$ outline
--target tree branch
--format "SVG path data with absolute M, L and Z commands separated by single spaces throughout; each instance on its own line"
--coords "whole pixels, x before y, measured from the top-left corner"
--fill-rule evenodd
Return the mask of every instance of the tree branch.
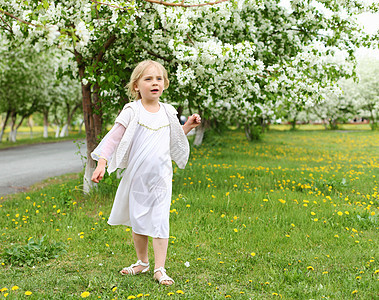
M 92 2 L 97 4 L 104 5 L 114 8 L 116 8 L 122 10 L 128 10 L 131 8 L 121 7 L 107 3 L 105 3 L 93 0 L 89 0 Z
M 33 24 L 24 20 L 21 19 L 0 8 L 0 12 L 14 19 L 18 20 L 18 21 L 27 25 L 33 26 L 36 27 L 45 27 L 39 24 Z
M 172 60 L 171 58 L 171 60 L 168 58 L 162 56 L 147 49 L 143 47 L 142 47 L 147 53 L 155 57 L 163 60 L 167 62 L 171 62 Z
M 2 16 L 0 16 L 0 20 L 1 19 L 5 25 L 0 25 L 2 26 L 0 27 L 2 27 L 6 30 L 7 30 L 13 34 L 13 31 L 11 26 L 4 20 Z M 6 25 L 10 28 L 8 28 L 5 26 Z
M 231 0 L 220 0 L 213 2 L 209 2 L 197 4 L 184 4 L 185 0 L 181 0 L 183 1 L 180 3 L 174 3 L 168 2 L 161 0 L 144 0 L 142 1 L 153 3 L 162 5 L 166 6 L 185 7 L 197 7 L 211 5 L 220 4 L 218 3 L 227 2 Z M 92 2 L 97 4 L 104 5 L 122 10 L 127 10 L 131 8 L 121 7 L 106 3 L 101 2 L 94 0 L 89 0 Z
M 99 61 L 100 62 L 104 55 L 107 49 L 116 41 L 116 37 L 115 35 L 111 35 L 110 37 L 105 43 L 101 50 L 96 57 L 96 58 L 94 57 L 95 61 L 95 65 L 94 66 L 95 68 Z
M 231 1 L 229 0 L 220 0 L 213 2 L 209 2 L 198 4 L 184 4 L 184 0 L 180 3 L 174 3 L 168 2 L 161 0 L 143 0 L 147 2 L 163 5 L 166 6 L 187 7 L 199 7 L 203 6 L 219 4 L 219 3 L 226 2 Z

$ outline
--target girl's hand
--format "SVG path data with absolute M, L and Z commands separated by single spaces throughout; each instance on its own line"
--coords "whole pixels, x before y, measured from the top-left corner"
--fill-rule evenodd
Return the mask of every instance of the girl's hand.
M 201 119 L 200 115 L 196 114 L 191 115 L 193 116 L 188 117 L 188 119 L 185 125 L 187 124 L 191 129 L 195 128 L 199 125 L 201 124 Z
M 96 168 L 92 175 L 91 180 L 96 183 L 100 183 L 98 182 L 104 177 L 105 171 L 106 161 L 104 159 L 100 159 Z
M 188 119 L 186 123 L 182 126 L 183 128 L 184 133 L 187 135 L 192 129 L 197 127 L 197 126 L 201 124 L 201 117 L 197 114 L 193 114 L 192 116 L 188 117 Z

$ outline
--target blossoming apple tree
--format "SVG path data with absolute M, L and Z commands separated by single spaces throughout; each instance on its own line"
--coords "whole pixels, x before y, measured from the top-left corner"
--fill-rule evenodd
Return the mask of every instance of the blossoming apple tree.
M 67 68 L 81 80 L 84 119 L 86 127 L 88 159 L 85 176 L 85 185 L 95 165 L 89 154 L 97 144 L 97 137 L 101 134 L 103 121 L 107 119 L 110 112 L 120 108 L 127 99 L 124 87 L 135 64 L 142 59 L 153 58 L 165 64 L 170 74 L 171 86 L 164 94 L 165 100 L 176 103 L 181 108 L 200 112 L 205 120 L 214 120 L 227 123 L 238 123 L 245 126 L 247 136 L 251 137 L 252 129 L 260 120 L 274 115 L 277 108 L 289 103 L 301 105 L 314 103 L 342 76 L 353 76 L 355 66 L 354 49 L 369 41 L 357 25 L 354 18 L 360 12 L 378 9 L 375 4 L 368 6 L 358 0 L 337 2 L 332 0 L 314 1 L 291 1 L 291 6 L 287 7 L 277 0 L 224 0 L 207 3 L 191 0 L 174 3 L 152 0 L 124 1 L 66 0 L 62 1 L 12 0 L 8 1 L 0 0 L 2 30 L 12 37 L 26 39 L 40 49 L 55 45 L 72 53 L 75 58 Z M 337 50 L 347 53 L 342 63 L 336 63 L 324 57 L 334 57 Z

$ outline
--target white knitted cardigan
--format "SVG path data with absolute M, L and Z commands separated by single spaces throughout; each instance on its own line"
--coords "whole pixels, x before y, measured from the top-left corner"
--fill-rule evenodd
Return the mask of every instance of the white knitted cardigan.
M 108 167 L 108 172 L 109 174 L 113 172 L 118 168 L 126 168 L 127 166 L 132 139 L 136 130 L 139 119 L 139 108 L 138 103 L 135 101 L 125 105 L 123 109 L 133 109 L 134 117 L 129 120 L 122 119 L 120 114 L 116 121 L 122 124 L 126 129 L 124 134 L 119 144 L 113 154 Z M 188 140 L 178 119 L 176 110 L 171 104 L 160 103 L 164 107 L 170 123 L 170 149 L 171 159 L 175 161 L 179 168 L 184 169 L 188 160 L 190 150 Z

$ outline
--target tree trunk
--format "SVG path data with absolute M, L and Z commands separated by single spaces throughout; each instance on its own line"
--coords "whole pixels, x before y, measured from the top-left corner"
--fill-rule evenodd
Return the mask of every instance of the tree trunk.
M 203 121 L 196 129 L 196 133 L 195 138 L 193 144 L 193 145 L 198 146 L 200 146 L 202 143 L 204 136 L 205 128 L 205 124 L 207 121 L 208 120 L 203 120 Z
M 259 125 L 255 125 L 245 124 L 245 135 L 248 141 L 256 140 L 260 140 L 262 132 L 261 126 Z
M 58 138 L 59 136 L 60 129 L 60 125 L 59 124 L 55 125 L 57 126 L 56 129 L 55 134 L 55 138 Z
M 99 131 L 95 129 L 95 125 L 92 108 L 91 97 L 91 89 L 90 84 L 85 85 L 82 83 L 83 107 L 83 115 L 86 133 L 87 151 L 87 159 L 84 177 L 83 180 L 83 187 L 84 193 L 88 193 L 93 185 L 91 178 L 92 174 L 96 167 L 96 163 L 91 157 L 91 152 L 95 149 L 96 145 L 96 132 Z M 82 66 L 83 70 L 82 71 L 84 76 L 84 69 Z
M 246 137 L 248 141 L 251 141 L 251 137 L 250 126 L 249 124 L 245 124 L 244 128 L 245 134 Z
M 16 142 L 17 129 L 16 125 L 16 121 L 17 113 L 13 111 L 12 113 L 11 111 L 11 127 L 9 135 L 9 141 L 12 142 Z
M 97 139 L 101 136 L 102 132 L 102 109 L 101 100 L 99 97 L 99 87 L 97 83 L 96 82 L 94 86 L 93 99 L 93 105 L 94 109 L 93 113 L 94 127 L 95 132 L 96 146 L 97 144 Z
M 68 136 L 68 124 L 65 124 L 62 128 L 60 132 L 59 137 L 64 137 Z
M 296 130 L 296 125 L 297 119 L 295 116 L 293 120 L 292 121 L 291 123 L 290 121 L 291 125 L 291 129 L 292 131 Z
M 48 138 L 48 124 L 49 126 L 48 121 L 48 111 L 44 112 L 43 113 L 44 120 L 44 125 L 43 138 Z
M 29 116 L 28 121 L 28 125 L 30 129 L 30 138 L 33 138 L 33 120 L 32 116 Z
M 6 116 L 1 130 L 0 135 L 0 142 L 1 144 L 2 140 L 6 126 L 8 122 L 11 112 L 8 110 L 6 114 Z
M 82 133 L 82 129 L 84 122 L 84 120 L 81 120 L 79 125 L 79 129 L 78 133 L 81 134 Z

